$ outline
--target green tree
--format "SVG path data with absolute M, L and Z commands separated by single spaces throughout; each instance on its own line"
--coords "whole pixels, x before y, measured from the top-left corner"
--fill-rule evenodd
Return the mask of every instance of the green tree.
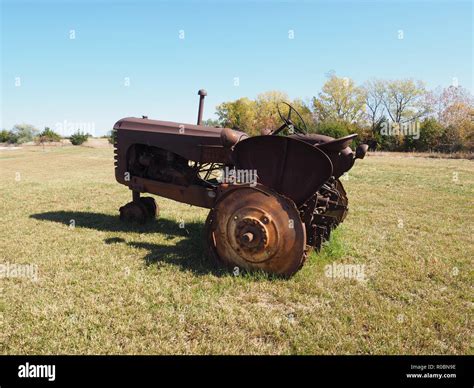
M 308 132 L 311 133 L 316 131 L 316 124 L 312 110 L 311 112 L 310 104 L 306 104 L 305 102 L 300 99 L 294 99 L 290 104 L 299 112 L 303 119 L 306 125 Z M 292 117 L 295 124 L 299 125 L 299 121 L 297 117 Z
M 251 100 L 245 97 L 229 102 L 225 102 L 219 105 L 216 109 L 216 113 L 218 117 L 218 123 L 220 126 L 243 130 L 250 135 L 260 135 L 262 129 L 268 129 L 273 130 L 281 126 L 282 122 L 279 116 L 277 107 L 279 106 L 283 115 L 287 115 L 288 111 L 288 107 L 283 104 L 279 105 L 282 101 L 289 102 L 298 110 L 310 130 L 314 122 L 312 113 L 309 107 L 302 101 L 298 99 L 291 101 L 286 93 L 278 91 L 269 91 L 264 93 L 259 94 L 255 100 Z M 297 117 L 292 117 L 297 125 L 299 124 Z
M 270 91 L 259 94 L 255 102 L 256 114 L 256 124 L 259 132 L 262 129 L 268 129 L 272 130 L 276 129 L 281 126 L 282 123 L 278 113 L 278 109 L 277 108 L 278 104 L 284 101 L 288 102 L 289 98 L 287 94 L 283 92 L 279 91 Z M 281 109 L 285 109 L 282 106 Z
M 216 112 L 220 126 L 242 130 L 250 134 L 256 134 L 255 121 L 256 111 L 255 106 L 255 102 L 245 97 L 232 102 L 224 102 L 217 107 Z
M 334 75 L 331 75 L 324 85 L 321 92 L 312 100 L 315 115 L 318 122 L 329 121 L 344 121 L 350 123 L 356 122 L 361 119 L 364 113 L 364 108 L 366 97 L 364 89 L 356 86 L 353 80 L 349 78 L 341 78 Z

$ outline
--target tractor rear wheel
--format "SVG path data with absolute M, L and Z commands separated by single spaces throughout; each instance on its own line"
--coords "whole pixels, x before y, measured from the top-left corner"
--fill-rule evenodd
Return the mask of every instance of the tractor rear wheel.
M 301 266 L 305 252 L 305 229 L 295 205 L 293 201 L 261 186 L 257 187 L 244 186 L 235 189 L 223 195 L 209 214 L 206 223 L 206 238 L 210 254 L 221 263 L 231 268 L 238 268 L 250 270 L 258 270 L 287 277 L 293 275 Z

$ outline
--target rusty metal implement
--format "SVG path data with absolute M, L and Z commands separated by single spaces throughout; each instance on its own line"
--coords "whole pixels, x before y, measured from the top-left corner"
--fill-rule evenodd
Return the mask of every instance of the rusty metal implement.
M 132 201 L 120 208 L 120 220 L 142 223 L 152 220 L 158 215 L 159 210 L 153 197 L 142 197 L 140 193 L 149 193 L 197 206 L 211 209 L 204 227 L 206 247 L 210 257 L 229 267 L 263 271 L 286 277 L 291 276 L 301 268 L 310 249 L 320 249 L 324 241 L 329 240 L 331 231 L 344 220 L 348 210 L 347 196 L 339 178 L 353 167 L 355 159 L 365 157 L 368 145 L 360 144 L 354 154 L 350 146 L 356 134 L 337 139 L 322 135 L 308 133 L 303 118 L 289 103 L 279 103 L 277 109 L 283 124 L 275 130 L 262 130 L 262 135 L 250 137 L 243 132 L 228 128 L 209 127 L 201 124 L 206 91 L 199 90 L 200 98 L 197 125 L 154 120 L 145 117 L 120 119 L 114 126 L 115 136 L 115 175 L 118 182 L 127 186 L 132 192 Z

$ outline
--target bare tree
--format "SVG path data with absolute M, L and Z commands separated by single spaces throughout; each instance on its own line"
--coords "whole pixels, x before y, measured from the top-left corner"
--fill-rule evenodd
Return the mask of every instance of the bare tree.
M 363 86 L 365 92 L 365 96 L 366 114 L 368 119 L 371 124 L 372 131 L 374 131 L 380 122 L 383 118 L 384 108 L 383 100 L 384 92 L 384 82 L 381 80 L 373 79 L 366 82 Z
M 415 81 L 411 79 L 404 80 L 393 80 L 384 82 L 384 91 L 382 97 L 383 104 L 391 120 L 396 123 L 400 123 L 405 120 L 409 120 L 419 118 L 428 113 L 429 109 L 425 99 L 426 93 L 424 85 L 421 81 Z

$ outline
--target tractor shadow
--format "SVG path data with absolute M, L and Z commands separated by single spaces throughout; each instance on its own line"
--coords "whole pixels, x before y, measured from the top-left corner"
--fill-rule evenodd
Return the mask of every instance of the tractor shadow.
M 104 240 L 104 244 L 124 244 L 139 249 L 145 249 L 149 252 L 142 258 L 147 265 L 156 265 L 171 264 L 177 267 L 182 271 L 189 271 L 196 275 L 210 275 L 221 276 L 230 274 L 224 269 L 218 267 L 212 259 L 208 258 L 204 248 L 203 234 L 204 222 L 190 222 L 185 224 L 184 228 L 180 228 L 178 221 L 163 218 L 159 218 L 144 225 L 123 222 L 116 216 L 92 212 L 62 211 L 54 211 L 29 215 L 34 219 L 59 223 L 69 227 L 73 220 L 75 228 L 85 228 L 108 232 L 117 232 L 146 234 L 157 233 L 162 235 L 163 241 L 172 240 L 180 237 L 184 238 L 171 245 L 132 241 L 127 242 L 123 237 L 111 237 Z
M 177 221 L 161 218 L 143 225 L 134 223 L 121 222 L 118 216 L 92 212 L 68 211 L 53 211 L 30 215 L 30 217 L 39 220 L 61 223 L 69 227 L 73 221 L 75 227 L 93 229 L 100 231 L 113 232 L 138 233 L 160 233 L 169 236 L 184 236 L 187 234 L 186 229 L 190 234 L 197 229 L 202 229 L 204 223 L 187 223 L 185 229 L 180 229 Z
M 125 244 L 135 248 L 148 250 L 148 252 L 143 258 L 147 266 L 156 265 L 158 268 L 165 264 L 170 264 L 182 271 L 186 272 L 190 272 L 197 276 L 212 275 L 220 277 L 229 273 L 222 268 L 220 268 L 213 262 L 211 258 L 207 257 L 204 251 L 202 238 L 195 239 L 194 238 L 182 240 L 173 245 L 165 245 L 132 241 Z

